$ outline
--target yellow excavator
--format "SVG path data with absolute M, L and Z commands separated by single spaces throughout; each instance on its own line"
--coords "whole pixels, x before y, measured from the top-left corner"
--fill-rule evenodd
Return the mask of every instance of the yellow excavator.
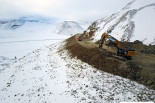
M 130 48 L 124 49 L 123 48 L 120 42 L 115 38 L 110 35 L 109 35 L 105 33 L 103 33 L 101 37 L 101 40 L 99 44 L 99 48 L 102 48 L 103 45 L 106 39 L 107 39 L 113 43 L 117 48 L 117 54 L 118 56 L 122 56 L 126 58 L 127 60 L 131 60 L 133 55 L 134 57 L 136 55 L 136 51 L 135 50 Z

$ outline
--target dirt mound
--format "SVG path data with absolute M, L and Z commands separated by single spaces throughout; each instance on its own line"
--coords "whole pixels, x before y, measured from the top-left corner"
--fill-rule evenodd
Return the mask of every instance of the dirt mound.
M 96 68 L 109 73 L 120 76 L 131 79 L 138 82 L 143 84 L 151 88 L 155 89 L 155 83 L 154 78 L 150 76 L 149 72 L 147 72 L 138 64 L 132 61 L 124 61 L 121 59 L 120 59 L 113 55 L 114 54 L 105 50 L 100 50 L 100 49 L 96 47 L 92 48 L 85 48 L 87 47 L 80 45 L 82 44 L 77 42 L 80 42 L 76 40 L 75 37 L 72 37 L 68 39 L 66 45 L 66 49 L 70 52 L 72 57 L 76 57 L 84 62 L 85 62 L 95 67 Z
M 133 42 L 121 42 L 122 46 L 128 48 L 126 47 L 131 48 L 137 49 L 135 50 L 138 51 L 144 54 L 151 54 L 155 55 L 155 45 L 148 45 L 150 46 L 145 45 L 140 41 L 137 40 Z

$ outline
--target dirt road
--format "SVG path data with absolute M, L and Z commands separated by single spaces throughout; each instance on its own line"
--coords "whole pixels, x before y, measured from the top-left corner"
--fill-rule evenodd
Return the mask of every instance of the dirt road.
M 97 48 L 100 46 L 96 43 L 92 42 L 92 40 L 90 40 L 90 39 L 86 37 L 85 39 L 84 37 L 84 40 L 80 42 L 80 41 L 76 43 L 78 43 L 82 46 L 86 47 L 87 48 Z M 105 45 L 104 44 L 102 48 L 107 50 L 108 51 L 116 54 L 117 52 L 117 51 L 116 47 L 109 47 Z M 80 35 L 81 34 L 79 34 L 75 36 L 75 40 L 77 41 L 77 40 Z
M 155 72 L 154 70 L 155 64 L 152 60 L 154 60 L 155 59 L 154 55 L 146 55 L 139 52 L 137 52 L 137 54 L 134 58 L 133 56 L 133 60 L 129 61 L 125 61 L 117 56 L 116 55 L 117 49 L 114 47 L 109 47 L 104 45 L 102 50 L 101 51 L 98 47 L 98 44 L 91 41 L 89 38 L 86 37 L 85 36 L 83 41 L 79 41 L 77 40 L 79 36 L 80 35 L 75 35 L 67 40 L 66 47 L 71 54 L 71 56 L 76 57 L 84 62 L 85 62 L 95 67 L 96 68 L 109 73 L 127 78 L 136 81 L 149 87 L 150 88 L 155 89 Z M 150 63 L 149 60 L 151 60 L 152 61 Z

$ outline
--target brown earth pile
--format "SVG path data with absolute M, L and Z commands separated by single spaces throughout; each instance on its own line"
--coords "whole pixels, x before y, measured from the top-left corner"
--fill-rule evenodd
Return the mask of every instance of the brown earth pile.
M 154 75 L 152 78 L 149 73 L 148 71 L 147 73 L 143 67 L 135 62 L 131 61 L 125 61 L 114 56 L 114 54 L 105 50 L 100 50 L 100 49 L 96 47 L 92 48 L 87 48 L 83 46 L 78 43 L 79 41 L 76 40 L 75 37 L 72 37 L 68 39 L 66 45 L 66 49 L 70 52 L 72 57 L 76 57 L 84 62 L 85 62 L 93 66 L 94 67 L 103 71 L 106 72 L 116 75 L 131 79 L 132 80 L 136 81 L 149 87 L 150 88 L 155 89 L 155 82 Z
M 135 50 L 145 54 L 151 54 L 155 55 L 155 45 L 148 45 L 148 46 L 143 44 L 141 41 L 135 40 L 137 41 L 131 42 L 121 42 L 121 43 L 123 46 L 124 47 L 132 48 L 137 49 Z

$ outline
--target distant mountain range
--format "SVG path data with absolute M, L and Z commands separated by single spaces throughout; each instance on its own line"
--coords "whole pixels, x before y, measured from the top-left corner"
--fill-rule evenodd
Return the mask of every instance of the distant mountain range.
M 22 26 L 26 23 L 33 23 L 31 22 L 38 23 L 51 23 L 51 24 L 55 23 L 60 19 L 56 18 L 52 17 L 54 18 L 48 18 L 40 16 L 24 16 L 26 17 L 22 17 L 10 19 L 7 19 L 3 20 L 5 19 L 2 20 L 1 18 L 0 23 L 0 29 L 12 29 L 13 30 L 18 28 Z

